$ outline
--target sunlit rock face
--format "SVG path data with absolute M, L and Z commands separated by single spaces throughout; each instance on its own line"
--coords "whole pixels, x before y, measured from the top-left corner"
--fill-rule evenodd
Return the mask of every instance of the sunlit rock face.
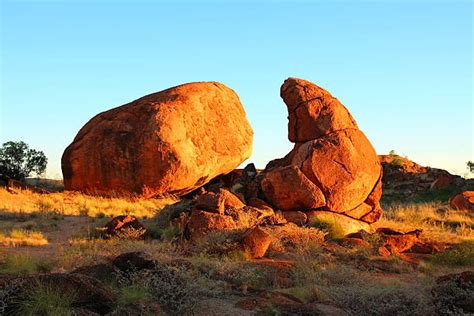
M 262 174 L 261 188 L 268 201 L 281 210 L 294 211 L 316 209 L 346 215 L 351 218 L 369 223 L 375 222 L 381 215 L 379 201 L 382 193 L 381 180 L 381 165 L 373 147 L 363 132 L 359 130 L 356 122 L 347 109 L 326 90 L 306 80 L 290 78 L 281 86 L 281 96 L 287 106 L 289 115 L 288 132 L 289 140 L 295 144 L 294 149 L 284 158 L 271 161 Z
M 132 102 L 99 114 L 90 120 L 79 132 L 72 143 L 66 149 L 62 158 L 62 166 L 65 188 L 99 194 L 135 193 L 150 196 L 168 193 L 180 195 L 185 194 L 208 182 L 217 176 L 230 172 L 250 156 L 252 150 L 253 132 L 239 98 L 235 92 L 221 83 L 213 82 L 197 82 L 185 84 L 145 96 Z

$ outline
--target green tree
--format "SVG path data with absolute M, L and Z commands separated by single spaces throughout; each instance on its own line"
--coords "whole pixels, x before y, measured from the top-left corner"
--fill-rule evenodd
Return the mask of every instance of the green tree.
M 47 159 L 45 155 L 42 151 L 38 151 L 34 149 L 30 149 L 28 145 L 22 141 L 16 142 L 10 141 L 5 143 L 4 143 L 0 149 L 0 175 L 2 175 L 17 180 L 22 181 L 27 177 L 33 174 L 39 176 L 45 172 L 47 164 Z
M 468 161 L 467 164 L 467 166 L 470 172 L 473 173 L 474 173 L 474 162 L 470 161 Z

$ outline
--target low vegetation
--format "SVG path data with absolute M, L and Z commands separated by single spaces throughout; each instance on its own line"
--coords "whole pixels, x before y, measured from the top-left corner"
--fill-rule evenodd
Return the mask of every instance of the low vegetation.
M 176 197 L 172 196 L 160 199 L 142 199 L 138 197 L 122 198 L 108 198 L 91 196 L 73 192 L 59 192 L 48 194 L 42 194 L 33 192 L 29 190 L 17 190 L 13 195 L 4 188 L 0 188 L 0 212 L 32 213 L 39 212 L 52 212 L 63 215 L 75 215 L 95 217 L 113 216 L 127 214 L 142 218 L 149 218 L 155 216 L 160 209 L 167 205 L 176 201 Z
M 48 241 L 41 232 L 30 231 L 26 230 L 13 229 L 9 234 L 4 234 L 0 233 L 0 244 L 13 247 L 20 246 L 43 246 L 48 244 Z
M 315 303 L 336 306 L 358 316 L 370 310 L 373 315 L 434 315 L 437 307 L 447 311 L 457 311 L 447 300 L 438 299 L 440 307 L 433 303 L 432 289 L 438 276 L 449 273 L 456 273 L 474 268 L 474 215 L 464 212 L 451 210 L 445 203 L 436 202 L 386 205 L 383 217 L 377 222 L 376 227 L 389 227 L 403 231 L 422 229 L 422 240 L 446 244 L 446 249 L 414 264 L 393 256 L 381 260 L 376 251 L 379 240 L 367 240 L 372 249 L 340 246 L 337 240 L 328 237 L 324 227 L 284 229 L 273 231 L 278 242 L 271 243 L 266 260 L 251 260 L 228 233 L 211 234 L 191 246 L 183 241 L 183 232 L 176 226 L 169 226 L 169 219 L 178 215 L 173 207 L 160 211 L 168 201 L 154 200 L 99 198 L 69 192 L 44 195 L 23 191 L 12 194 L 0 189 L 0 206 L 3 210 L 0 240 L 2 245 L 0 275 L 19 275 L 28 273 L 65 272 L 89 265 L 110 263 L 111 259 L 125 252 L 142 251 L 151 254 L 160 265 L 154 270 L 121 272 L 108 275 L 107 288 L 116 295 L 116 309 L 154 302 L 169 314 L 182 314 L 186 311 L 200 310 L 204 301 L 223 306 L 225 301 L 232 301 L 232 306 L 247 296 L 257 300 L 258 293 L 264 293 L 269 301 L 273 292 L 288 295 L 306 303 Z M 73 298 L 43 286 L 39 286 L 27 294 L 32 296 L 17 306 L 23 315 L 67 315 L 71 313 L 71 303 Z M 141 238 L 119 238 L 101 239 L 95 228 L 101 226 L 113 216 L 125 212 L 139 216 L 144 226 L 151 232 Z M 59 244 L 56 236 L 61 235 L 65 221 L 77 229 Z M 271 302 L 262 310 L 275 315 L 286 313 L 277 303 Z
M 62 316 L 71 315 L 71 311 L 73 298 L 70 293 L 64 293 L 54 288 L 40 284 L 36 285 L 38 286 L 33 287 L 26 293 L 26 297 L 19 302 L 17 308 L 20 315 L 30 316 L 37 315 L 53 315 Z

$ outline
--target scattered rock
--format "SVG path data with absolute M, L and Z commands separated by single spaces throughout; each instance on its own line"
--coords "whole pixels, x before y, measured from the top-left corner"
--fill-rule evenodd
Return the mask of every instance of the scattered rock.
M 242 243 L 244 250 L 253 258 L 260 258 L 264 257 L 267 250 L 272 241 L 271 236 L 259 227 L 255 227 L 248 232 L 244 237 Z
M 474 211 L 474 191 L 466 191 L 459 193 L 450 198 L 449 203 L 451 207 L 452 208 L 456 210 L 461 210 Z
M 109 238 L 112 237 L 121 237 L 140 238 L 145 234 L 146 230 L 144 226 L 140 223 L 136 217 L 129 215 L 122 215 L 120 216 L 116 216 L 103 227 L 105 233 L 105 237 Z
M 112 265 L 118 269 L 122 271 L 130 271 L 149 270 L 154 269 L 157 265 L 157 263 L 150 254 L 143 252 L 129 252 L 118 255 L 112 262 Z
M 383 245 L 379 249 L 380 255 L 384 256 L 388 256 L 391 254 L 398 254 L 406 251 L 412 248 L 418 240 L 418 238 L 422 231 L 418 229 L 410 232 L 404 233 L 387 228 L 380 228 L 376 230 L 376 234 L 380 235 L 383 240 Z
M 79 132 L 72 143 L 66 149 L 62 158 L 62 170 L 66 189 L 103 194 L 131 193 L 152 196 L 168 193 L 183 195 L 207 183 L 219 175 L 229 173 L 250 156 L 252 149 L 253 132 L 246 117 L 245 112 L 236 93 L 224 85 L 216 82 L 196 82 L 182 85 L 142 97 L 130 103 L 99 114 L 90 120 Z

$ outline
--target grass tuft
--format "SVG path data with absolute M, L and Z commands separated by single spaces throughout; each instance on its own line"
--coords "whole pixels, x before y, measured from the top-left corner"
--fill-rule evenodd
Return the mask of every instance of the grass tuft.
M 66 316 L 71 315 L 71 306 L 74 299 L 71 295 L 59 291 L 45 285 L 39 284 L 36 286 L 31 288 L 27 293 L 25 298 L 18 303 L 18 311 L 19 315 L 31 316 L 36 315 Z
M 48 244 L 48 241 L 41 232 L 38 232 L 20 229 L 14 229 L 8 234 L 0 234 L 0 244 L 7 246 L 13 247 L 20 246 L 43 246 Z

